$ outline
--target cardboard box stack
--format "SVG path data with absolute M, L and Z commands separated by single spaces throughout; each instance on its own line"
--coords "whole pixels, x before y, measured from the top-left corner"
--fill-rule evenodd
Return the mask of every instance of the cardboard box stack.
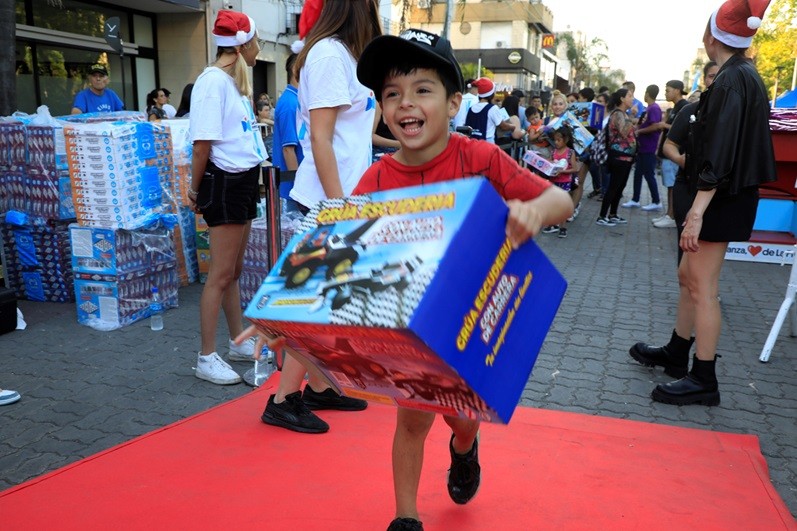
M 79 322 L 97 329 L 108 330 L 124 326 L 149 316 L 149 308 L 152 286 L 158 286 L 165 308 L 177 307 L 178 279 L 173 239 L 169 231 L 164 228 L 128 230 L 107 228 L 85 227 L 74 224 L 69 227 L 72 247 L 71 263 L 75 277 L 75 289 Z
M 156 164 L 157 157 L 153 127 L 148 123 L 93 123 L 67 125 L 64 129 L 74 204 L 78 222 L 84 226 L 125 229 L 130 230 L 150 225 L 157 221 L 161 212 L 162 192 L 159 173 Z
M 242 271 L 239 281 L 240 297 L 242 308 L 245 308 L 252 299 L 267 275 L 269 268 L 268 245 L 268 234 L 266 218 L 261 216 L 253 221 L 248 242 L 245 251 Z
M 11 211 L 0 217 L 0 237 L 3 243 L 3 251 L 7 286 L 15 291 L 17 297 L 42 302 L 74 302 L 73 274 L 71 264 L 68 228 L 70 222 L 31 217 L 17 211 Z
M 69 243 L 67 225 L 76 216 L 73 209 L 66 163 L 62 126 L 50 118 L 41 121 L 49 125 L 33 125 L 34 117 L 25 117 L 25 121 L 6 118 L 0 120 L 0 212 L 5 214 L 0 223 L 7 281 L 18 297 L 39 301 L 68 302 L 74 300 L 72 271 L 69 262 Z

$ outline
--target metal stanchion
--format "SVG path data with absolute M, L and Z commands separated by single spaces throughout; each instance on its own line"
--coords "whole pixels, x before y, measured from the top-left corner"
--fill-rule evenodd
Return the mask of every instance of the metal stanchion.
M 793 257 L 792 268 L 786 291 L 786 296 L 780 308 L 761 353 L 759 359 L 762 362 L 768 362 L 779 333 L 784 322 L 789 313 L 791 316 L 791 336 L 797 336 L 797 244 L 793 250 L 785 253 L 781 265 L 785 263 L 787 253 Z
M 266 196 L 266 205 L 265 212 L 268 230 L 267 235 L 267 254 L 269 271 L 273 267 L 282 251 L 281 238 L 281 206 L 279 190 L 280 180 L 280 169 L 275 166 L 262 167 L 263 180 Z M 268 348 L 264 348 L 260 360 L 255 360 L 253 368 L 246 371 L 243 376 L 244 382 L 253 387 L 257 387 L 267 380 L 276 370 L 275 361 L 275 353 Z

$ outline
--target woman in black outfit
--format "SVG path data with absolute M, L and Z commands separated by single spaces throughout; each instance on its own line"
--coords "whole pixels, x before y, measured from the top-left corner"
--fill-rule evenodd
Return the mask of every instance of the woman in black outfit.
M 608 190 L 604 196 L 596 224 L 609 227 L 627 223 L 626 219 L 618 216 L 617 212 L 622 193 L 627 183 L 637 150 L 635 126 L 626 112 L 634 105 L 633 93 L 627 89 L 621 88 L 611 95 L 608 104 L 610 115 L 607 127 L 608 170 L 610 175 Z
M 651 347 L 641 342 L 631 348 L 630 355 L 645 366 L 663 366 L 667 373 L 680 379 L 674 382 L 657 385 L 652 394 L 653 400 L 674 405 L 701 404 L 711 406 L 721 403 L 715 369 L 716 350 L 720 333 L 721 315 L 717 294 L 720 273 L 729 241 L 748 241 L 751 235 L 758 203 L 758 185 L 776 180 L 775 163 L 769 127 L 769 108 L 766 89 L 752 62 L 744 56 L 768 5 L 768 1 L 728 0 L 711 16 L 703 37 L 706 53 L 721 67 L 713 83 L 702 95 L 696 112 L 690 118 L 685 171 L 693 200 L 686 215 L 679 244 L 685 254 L 679 266 L 680 295 L 675 329 L 669 343 L 662 347 Z M 697 344 L 692 369 L 687 373 L 691 343 Z

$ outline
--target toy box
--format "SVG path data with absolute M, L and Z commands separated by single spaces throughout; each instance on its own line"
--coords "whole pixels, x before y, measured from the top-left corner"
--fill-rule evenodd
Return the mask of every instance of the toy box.
M 176 269 L 176 263 L 173 261 L 122 275 L 103 275 L 95 273 L 75 273 L 74 287 L 78 322 L 82 324 L 98 330 L 113 330 L 133 323 L 150 316 L 151 287 L 158 286 L 164 309 L 177 308 L 179 279 Z
M 590 146 L 593 140 L 593 136 L 572 113 L 566 112 L 563 116 L 552 119 L 545 127 L 544 131 L 551 145 L 554 145 L 553 133 L 558 129 L 564 127 L 569 128 L 572 134 L 573 142 L 573 148 L 580 156 Z
M 527 164 L 529 168 L 538 172 L 547 177 L 552 177 L 558 175 L 561 171 L 567 167 L 567 160 L 560 160 L 555 163 L 543 157 L 531 150 L 527 150 L 522 160 Z
M 320 202 L 309 214 L 305 226 L 293 237 L 249 305 L 245 315 L 263 331 L 287 337 L 287 345 L 316 365 L 338 391 L 349 396 L 444 414 L 500 422 L 509 422 L 566 289 L 566 282 L 533 241 L 514 251 L 505 236 L 507 205 L 484 178 L 459 180 Z
M 120 275 L 135 271 L 149 269 L 163 264 L 174 263 L 176 259 L 173 238 L 165 228 L 139 229 L 133 231 L 86 227 L 73 224 L 69 228 L 71 244 L 71 265 L 75 273 L 82 273 L 108 275 Z
M 597 130 L 601 130 L 605 113 L 605 106 L 596 102 L 573 102 L 568 107 L 568 111 L 572 113 L 584 127 L 588 127 Z

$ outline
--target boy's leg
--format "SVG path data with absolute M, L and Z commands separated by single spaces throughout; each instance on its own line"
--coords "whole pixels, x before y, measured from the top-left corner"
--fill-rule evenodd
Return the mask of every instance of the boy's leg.
M 445 416 L 445 421 L 452 429 L 453 433 L 450 443 L 450 449 L 452 461 L 448 479 L 448 491 L 450 496 L 455 503 L 464 504 L 471 500 L 477 492 L 480 484 L 480 467 L 478 457 L 478 445 L 477 436 L 480 424 L 478 420 L 465 419 Z
M 397 421 L 392 450 L 394 490 L 396 505 L 396 517 L 406 517 L 419 519 L 417 508 L 417 496 L 423 462 L 425 440 L 434 421 L 435 414 L 426 412 L 401 408 L 397 408 Z

